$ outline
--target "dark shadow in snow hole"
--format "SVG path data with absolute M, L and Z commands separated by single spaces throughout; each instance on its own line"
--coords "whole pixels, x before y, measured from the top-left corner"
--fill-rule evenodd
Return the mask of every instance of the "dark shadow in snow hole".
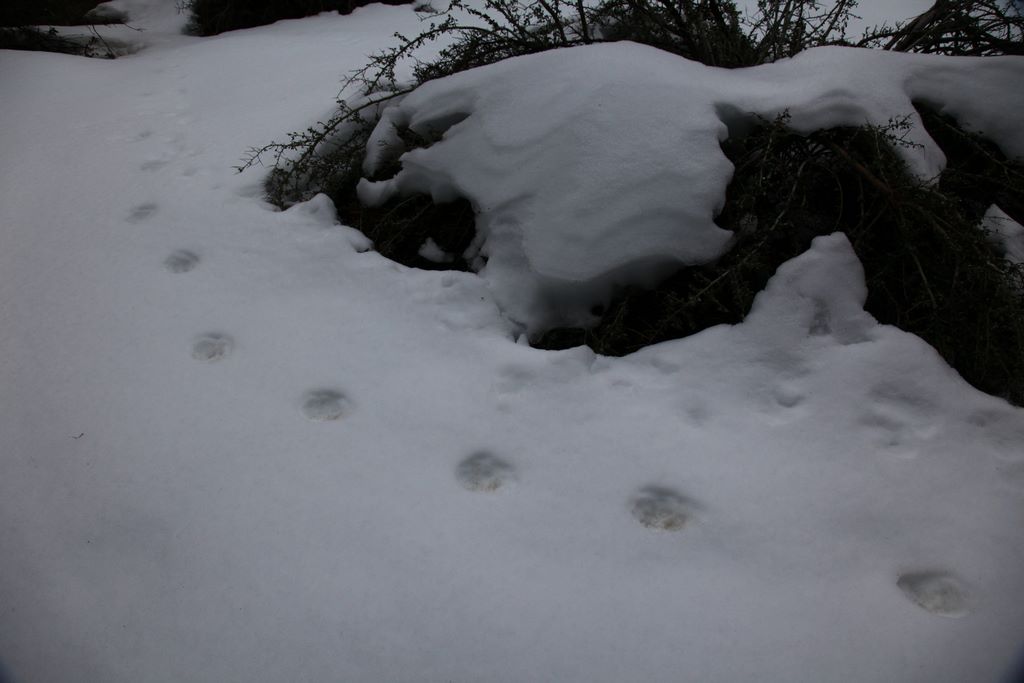
M 364 207 L 353 192 L 338 204 L 339 218 L 345 224 L 358 229 L 373 242 L 375 250 L 390 259 L 407 266 L 431 270 L 472 270 L 466 254 L 476 235 L 474 209 L 466 199 L 439 204 L 426 195 L 414 195 L 392 200 L 379 207 Z
M 466 254 L 476 237 L 475 210 L 468 200 L 461 198 L 446 202 L 435 202 L 430 195 L 418 194 L 394 198 L 378 207 L 363 206 L 355 190 L 361 178 L 362 156 L 352 157 L 351 153 L 341 165 L 350 168 L 325 189 L 337 208 L 339 220 L 347 225 L 358 229 L 373 242 L 375 250 L 387 258 L 407 266 L 430 270 L 473 270 L 475 254 Z M 467 114 L 459 113 L 432 121 L 421 122 L 418 133 L 403 127 L 396 127 L 397 141 L 382 154 L 383 160 L 380 168 L 368 179 L 376 181 L 392 178 L 402 170 L 400 156 L 408 150 L 427 148 L 441 140 L 445 131 L 467 118 Z M 275 190 L 272 177 L 267 184 L 272 195 Z

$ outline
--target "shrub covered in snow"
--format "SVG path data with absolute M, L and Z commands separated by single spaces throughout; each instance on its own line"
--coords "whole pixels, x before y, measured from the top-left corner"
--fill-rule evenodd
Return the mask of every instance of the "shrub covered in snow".
M 714 220 L 737 236 L 732 249 L 713 263 L 684 269 L 652 289 L 633 288 L 616 297 L 595 327 L 551 329 L 535 342 L 546 348 L 560 348 L 585 343 L 604 355 L 622 355 L 660 341 L 687 336 L 715 324 L 740 322 L 756 297 L 780 265 L 806 251 L 813 237 L 840 230 L 848 235 L 865 270 L 869 293 L 865 308 L 879 320 L 924 337 L 973 385 L 1021 404 L 1024 398 L 1024 269 L 1016 259 L 1015 222 L 1004 213 L 979 230 L 984 217 L 997 215 L 990 207 L 1009 206 L 1019 217 L 1024 196 L 1024 167 L 1010 162 L 990 143 L 957 127 L 951 120 L 922 105 L 921 114 L 927 130 L 949 151 L 947 165 L 935 183 L 925 183 L 907 174 L 894 149 L 903 131 L 899 126 L 828 129 L 802 136 L 789 128 L 786 117 L 762 123 L 744 137 L 727 140 L 722 149 L 736 167 L 723 212 Z M 814 329 L 815 333 L 829 333 L 830 322 L 822 318 Z
M 869 272 L 869 309 L 883 321 L 920 334 L 978 387 L 1024 402 L 1024 323 L 1020 268 L 998 252 L 979 225 L 993 203 L 1019 220 L 1024 186 L 1024 144 L 1009 113 L 1024 106 L 1017 88 L 1024 65 L 1014 58 L 970 59 L 893 54 L 909 50 L 976 55 L 1018 51 L 1023 20 L 1008 3 L 942 3 L 904 27 L 885 28 L 861 42 L 889 47 L 892 51 L 831 48 L 800 52 L 805 47 L 841 41 L 851 3 L 837 3 L 826 13 L 815 2 L 761 3 L 754 18 L 742 19 L 732 2 L 693 2 L 676 18 L 659 2 L 633 21 L 606 2 L 599 10 L 556 4 L 521 5 L 491 0 L 483 11 L 459 4 L 421 34 L 374 58 L 347 83 L 362 89 L 329 121 L 253 153 L 272 153 L 278 162 L 268 181 L 269 198 L 283 206 L 324 190 L 335 200 L 343 220 L 365 231 L 384 255 L 418 267 L 429 250 L 433 264 L 462 263 L 487 279 L 506 315 L 525 329 L 534 343 L 554 348 L 586 342 L 603 353 L 619 354 L 744 317 L 754 296 L 780 264 L 805 250 L 814 235 L 847 232 Z M 467 199 L 476 214 L 476 238 L 447 239 L 445 214 L 429 214 L 427 206 Z M 455 39 L 435 60 L 415 64 L 411 83 L 397 78 L 404 58 L 443 34 Z M 624 35 L 641 38 L 669 50 L 593 44 Z M 779 61 L 748 69 L 720 70 L 667 53 L 733 66 Z M 662 27 L 661 33 L 626 32 L 630 26 Z
M 1020 59 L 966 59 L 825 48 L 753 69 L 704 68 L 692 60 L 622 42 L 524 56 L 427 84 L 388 103 L 369 149 L 376 154 L 366 177 L 369 195 L 431 178 L 480 213 L 479 241 L 460 251 L 455 242 L 414 233 L 412 256 L 442 263 L 461 255 L 479 274 L 423 271 L 387 261 L 354 229 L 336 224 L 334 206 L 325 194 L 276 214 L 258 200 L 260 177 L 230 177 L 225 167 L 245 143 L 313 119 L 336 90 L 337 77 L 417 17 L 406 8 L 373 8 L 201 40 L 181 35 L 183 19 L 166 0 L 119 0 L 132 10 L 144 50 L 114 64 L 49 55 L 0 52 L 0 681 L 928 681 L 929 683 L 1017 680 L 1007 674 L 1024 632 L 1024 411 L 968 387 L 922 339 L 880 323 L 863 309 L 886 282 L 917 290 L 904 314 L 931 314 L 930 293 L 990 305 L 970 279 L 1002 266 L 970 217 L 981 212 L 998 248 L 1019 259 L 1024 230 L 1012 217 L 1017 168 L 1006 161 L 1018 137 Z M 709 302 L 693 319 L 707 325 L 717 301 L 759 290 L 743 322 L 648 346 L 620 359 L 582 348 L 552 352 L 519 345 L 498 306 L 500 254 L 516 254 L 515 225 L 533 220 L 528 199 L 557 205 L 570 227 L 606 225 L 632 201 L 668 224 L 658 237 L 734 233 L 721 258 L 679 271 L 701 279 L 678 296 Z M 381 250 L 433 203 L 427 194 L 375 206 L 392 226 L 375 238 Z M 609 326 L 622 313 L 624 336 L 656 319 L 620 293 L 604 307 Z M 653 237 L 616 221 L 617 231 L 568 235 L 551 221 L 552 241 L 579 236 L 588 250 L 623 231 L 632 250 Z M 687 207 L 698 184 L 645 181 L 654 166 L 685 180 L 720 181 L 718 201 Z M 512 182 L 491 182 L 504 204 L 477 200 L 458 162 Z M 507 112 L 491 97 L 514 77 L 532 85 L 509 93 Z M 985 340 L 948 307 L 948 327 Z M 880 282 L 877 268 L 889 262 L 905 272 Z M 923 185 L 902 164 L 937 174 Z M 914 247 L 929 286 L 915 284 Z M 663 289 L 666 312 L 685 310 Z
M 944 0 L 910 23 L 876 27 L 854 42 L 847 40 L 846 27 L 857 0 L 824 3 L 819 0 L 759 1 L 753 14 L 741 14 L 732 0 L 608 0 L 597 5 L 563 0 L 535 0 L 524 3 L 513 0 L 484 0 L 483 5 L 455 0 L 416 36 L 396 35 L 397 45 L 372 56 L 367 64 L 346 77 L 336 116 L 291 135 L 288 141 L 252 149 L 244 169 L 270 155 L 275 167 L 268 185 L 268 198 L 281 207 L 325 191 L 335 199 L 360 180 L 369 132 L 383 109 L 423 83 L 510 58 L 561 48 L 624 40 L 646 44 L 710 66 L 753 66 L 793 56 L 808 48 L 831 45 L 852 45 L 900 51 L 976 56 L 1020 53 L 1024 48 L 1024 17 L 1011 0 Z M 421 60 L 417 52 L 437 42 L 442 46 L 436 55 Z
M 95 31 L 88 35 L 63 35 L 52 27 L 70 25 L 88 25 L 123 22 L 125 16 L 115 11 L 103 11 L 103 5 L 95 0 L 6 0 L 0 7 L 0 49 L 57 52 L 92 57 L 114 57 L 114 51 Z

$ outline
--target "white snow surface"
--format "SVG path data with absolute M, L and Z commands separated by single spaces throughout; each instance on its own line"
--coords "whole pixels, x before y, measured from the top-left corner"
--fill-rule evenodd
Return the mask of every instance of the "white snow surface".
M 991 235 L 1002 248 L 1007 259 L 1015 263 L 1024 263 L 1024 227 L 1008 215 L 997 205 L 991 205 L 982 220 L 982 227 L 989 230 Z
M 155 0 L 119 0 L 143 33 L 137 53 L 112 61 L 0 51 L 0 678 L 6 683 L 94 682 L 469 681 L 999 681 L 1024 642 L 1024 412 L 967 386 L 921 339 L 877 323 L 862 310 L 866 291 L 860 266 L 842 234 L 816 239 L 810 251 L 780 268 L 746 320 L 616 359 L 577 349 L 551 353 L 515 343 L 516 328 L 500 310 L 494 282 L 469 273 L 408 270 L 377 255 L 359 232 L 338 224 L 324 196 L 279 213 L 261 200 L 261 175 L 231 170 L 243 150 L 325 116 L 344 72 L 419 20 L 409 7 L 371 7 L 203 39 L 179 35 L 181 19 Z M 628 152 L 674 146 L 679 182 L 703 162 L 708 177 L 677 192 L 702 198 L 700 206 L 673 205 L 676 215 L 702 217 L 691 252 L 722 247 L 708 208 L 729 170 L 715 148 L 724 126 L 714 122 L 713 94 L 753 90 L 778 88 L 788 68 L 808 76 L 798 118 L 836 105 L 815 106 L 816 78 L 851 94 L 867 84 L 824 72 L 877 59 L 898 75 L 875 84 L 882 97 L 834 99 L 875 103 L 955 82 L 967 90 L 940 95 L 957 115 L 974 116 L 971 92 L 996 124 L 1008 94 L 995 85 L 1017 63 L 902 60 L 825 51 L 727 80 L 672 57 L 674 68 L 695 79 L 687 97 L 669 93 L 668 59 L 633 45 L 563 53 L 539 61 L 552 79 L 582 55 L 636 79 L 607 86 L 537 82 L 514 95 L 523 113 L 546 94 L 548 123 L 524 118 L 487 160 L 491 180 L 514 158 L 543 175 L 558 170 L 554 122 L 579 145 L 563 159 L 576 181 L 546 177 L 568 197 L 581 197 L 593 174 L 618 183 L 635 171 L 635 202 L 654 202 L 665 183 Z M 411 120 L 437 120 L 442 110 L 471 112 L 422 163 L 441 158 L 463 138 L 481 139 L 498 90 L 481 77 L 475 99 L 449 80 L 405 101 Z M 611 208 L 580 202 L 569 218 L 596 221 Z M 527 82 L 525 59 L 490 72 Z M 623 155 L 613 175 L 597 161 L 607 148 Z M 479 192 L 516 194 L 480 181 Z M 616 129 L 602 107 L 625 116 Z M 629 53 L 631 67 L 605 57 Z M 438 100 L 446 88 L 464 99 Z
M 651 284 L 683 264 L 708 263 L 726 250 L 731 234 L 715 225 L 733 169 L 719 146 L 730 131 L 788 112 L 793 128 L 806 132 L 835 126 L 883 125 L 905 118 L 911 126 L 899 151 L 917 175 L 933 179 L 942 169 L 946 158 L 922 126 L 911 100 L 925 101 L 996 140 L 1010 156 L 1024 156 L 1024 137 L 1019 130 L 1019 114 L 1024 108 L 1024 58 L 952 58 L 847 48 L 819 48 L 770 65 L 734 70 L 708 67 L 647 46 L 624 42 L 566 49 L 512 59 L 422 85 L 383 116 L 367 148 L 374 150 L 366 170 L 372 174 L 386 144 L 395 144 L 394 128 L 406 126 L 423 135 L 445 134 L 439 143 L 403 154 L 402 171 L 390 180 L 361 183 L 361 196 L 366 203 L 379 203 L 397 194 L 430 193 L 438 202 L 467 197 L 478 211 L 479 250 L 488 260 L 482 271 L 504 313 L 533 332 L 560 324 L 579 325 L 590 321 L 590 310 L 623 284 Z

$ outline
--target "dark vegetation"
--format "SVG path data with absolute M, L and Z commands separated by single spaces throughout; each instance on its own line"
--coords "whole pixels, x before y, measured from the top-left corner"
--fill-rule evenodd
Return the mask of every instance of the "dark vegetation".
M 910 175 L 896 152 L 906 124 L 898 121 L 885 128 L 831 129 L 803 136 L 788 128 L 786 117 L 757 123 L 748 133 L 728 139 L 722 149 L 737 168 L 718 224 L 737 233 L 736 245 L 716 263 L 682 270 L 652 290 L 624 290 L 613 300 L 592 329 L 554 329 L 531 341 L 544 349 L 587 344 L 602 354 L 622 355 L 659 341 L 682 337 L 716 324 L 740 322 L 778 266 L 806 250 L 814 236 L 841 231 L 848 236 L 865 268 L 869 293 L 866 308 L 879 320 L 923 337 L 973 385 L 1024 406 L 1024 268 L 1008 262 L 979 222 L 993 202 L 1017 220 L 1024 221 L 1024 169 L 1019 160 L 1007 160 L 994 145 L 917 102 L 926 127 L 948 156 L 948 167 L 935 184 L 924 183 Z M 417 37 L 397 36 L 397 46 L 376 56 L 348 79 L 336 117 L 254 151 L 243 168 L 269 157 L 275 165 L 266 183 L 269 200 L 282 207 L 324 191 L 334 200 L 343 221 L 366 232 L 382 254 L 413 267 L 438 267 L 419 256 L 419 248 L 428 236 L 446 251 L 460 255 L 474 236 L 469 202 L 435 206 L 427 196 L 401 197 L 377 208 L 362 207 L 355 192 L 369 135 L 382 107 L 424 82 L 517 55 L 607 40 L 631 39 L 715 66 L 736 67 L 765 63 L 817 45 L 850 44 L 881 49 L 975 56 L 1024 53 L 1024 18 L 1007 0 L 938 0 L 930 10 L 906 25 L 878 27 L 856 41 L 843 38 L 853 0 L 840 1 L 828 12 L 812 0 L 762 0 L 759 13 L 746 21 L 727 0 L 608 0 L 594 9 L 562 0 L 490 0 L 487 13 L 474 11 L 455 0 L 452 7 L 483 21 L 484 28 L 460 24 L 454 13 L 438 13 Z M 442 36 L 453 40 L 433 62 L 417 63 L 411 83 L 397 83 L 394 68 L 420 47 Z M 431 144 L 405 132 L 406 149 Z M 401 164 L 397 160 L 378 177 L 392 175 Z M 468 268 L 466 260 L 458 259 L 447 267 Z
M 278 20 L 299 18 L 329 11 L 336 11 L 343 14 L 349 14 L 356 8 L 367 4 L 371 1 L 394 5 L 406 4 L 412 0 L 180 0 L 178 7 L 190 12 L 190 32 L 198 35 L 209 36 L 232 30 L 270 24 Z
M 124 19 L 113 13 L 93 12 L 101 3 L 96 0 L 4 0 L 0 5 L 0 49 L 9 49 L 56 52 L 94 57 L 114 57 L 114 50 L 90 27 L 104 23 L 119 23 Z M 88 26 L 90 32 L 86 38 L 72 38 L 61 35 L 53 26 Z
M 90 24 L 97 22 L 86 18 L 86 14 L 100 4 L 97 0 L 5 0 L 0 6 L 0 27 L 55 25 L 61 26 Z

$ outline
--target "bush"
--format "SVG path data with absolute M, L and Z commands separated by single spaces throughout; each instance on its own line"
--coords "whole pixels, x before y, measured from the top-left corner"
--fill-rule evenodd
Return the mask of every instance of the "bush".
M 483 10 L 469 6 L 462 0 L 451 0 L 447 10 L 436 14 L 425 30 L 412 37 L 396 34 L 397 46 L 372 56 L 367 64 L 346 78 L 341 92 L 360 92 L 356 97 L 338 101 L 338 112 L 327 121 L 290 135 L 288 141 L 252 149 L 239 171 L 270 158 L 274 169 L 267 185 L 268 200 L 281 207 L 323 192 L 336 197 L 341 186 L 358 181 L 366 141 L 381 107 L 425 82 L 516 56 L 597 42 L 629 39 L 713 66 L 736 67 L 768 63 L 815 46 L 844 45 L 961 55 L 1019 54 L 1024 47 L 1024 18 L 1011 0 L 938 0 L 932 9 L 904 25 L 878 27 L 853 44 L 844 35 L 857 0 L 839 0 L 827 6 L 818 0 L 758 0 L 758 11 L 743 19 L 732 0 L 606 0 L 592 7 L 579 0 L 486 0 Z M 423 62 L 414 59 L 417 50 L 441 38 L 449 41 L 434 60 Z M 412 82 L 398 83 L 395 69 L 408 59 L 414 62 Z M 231 0 L 210 0 L 224 5 Z M 205 1 L 189 0 L 190 5 Z
M 605 0 L 590 23 L 604 27 L 601 36 L 607 40 L 629 40 L 653 46 L 711 66 L 738 67 L 761 64 L 792 56 L 805 49 L 827 45 L 846 44 L 845 33 L 851 10 L 856 6 L 856 0 L 836 0 L 833 4 L 809 0 L 759 0 L 753 17 L 743 18 L 733 2 L 718 0 Z
M 0 9 L 0 27 L 20 27 L 50 25 L 77 25 L 97 23 L 86 18 L 86 14 L 101 3 L 97 0 L 5 0 Z
M 372 0 L 184 0 L 178 4 L 179 10 L 191 12 L 189 31 L 197 35 L 208 36 L 232 30 L 270 24 L 278 20 L 299 18 L 327 11 L 335 11 L 345 14 L 351 13 L 356 7 L 367 5 Z M 392 5 L 407 4 L 412 0 L 373 0 Z
M 927 185 L 909 174 L 894 149 L 903 142 L 904 122 L 881 128 L 833 129 L 802 136 L 789 128 L 784 119 L 763 122 L 742 139 L 729 139 L 722 147 L 737 169 L 717 224 L 736 233 L 735 247 L 714 264 L 684 269 L 651 291 L 626 291 L 614 300 L 594 328 L 550 330 L 532 343 L 546 349 L 586 344 L 602 354 L 622 355 L 652 343 L 685 336 L 719 323 L 738 323 L 779 265 L 805 251 L 815 236 L 841 230 L 847 234 L 865 268 L 869 294 L 866 308 L 878 319 L 923 337 L 974 386 L 1024 405 L 1024 269 L 1006 260 L 980 226 L 981 215 L 994 202 L 1019 221 L 1024 220 L 1024 168 L 1003 157 L 994 146 L 919 104 L 926 127 L 950 158 L 938 184 Z M 507 0 L 491 0 L 479 11 L 454 0 L 448 12 L 441 13 L 416 37 L 397 36 L 398 46 L 377 55 L 347 80 L 345 91 L 358 90 L 357 97 L 339 101 L 339 112 L 332 119 L 251 152 L 241 170 L 269 156 L 275 164 L 266 184 L 268 200 L 283 207 L 324 191 L 336 202 L 341 220 L 363 230 L 385 255 L 412 266 L 425 267 L 418 248 L 428 236 L 446 251 L 458 253 L 472 238 L 468 206 L 450 207 L 458 220 L 425 197 L 405 197 L 373 210 L 360 205 L 355 193 L 370 132 L 384 106 L 427 81 L 514 56 L 588 43 L 629 38 L 708 64 L 729 67 L 763 64 L 818 45 L 849 44 L 843 36 L 854 0 L 841 0 L 826 10 L 815 0 L 758 0 L 759 12 L 745 20 L 728 0 L 608 0 L 594 7 L 562 0 L 539 0 L 525 4 Z M 964 55 L 1021 54 L 1024 19 L 1008 0 L 939 0 L 931 10 L 905 25 L 879 27 L 855 44 L 886 49 Z M 396 67 L 421 47 L 441 37 L 452 40 L 433 61 L 416 64 L 411 83 L 397 82 Z M 406 147 L 427 146 L 432 141 L 409 139 Z M 454 9 L 476 23 L 459 23 Z
M 96 0 L 7 0 L 6 4 L 0 7 L 0 49 L 56 52 L 84 56 L 114 58 L 115 52 L 94 29 L 92 25 L 106 23 L 121 23 L 123 16 L 116 12 L 98 13 L 94 11 L 101 3 Z M 63 36 L 52 26 L 76 26 L 89 25 L 90 34 L 85 36 Z
M 962 56 L 1024 55 L 1024 8 L 1018 0 L 937 0 L 929 10 L 907 23 L 896 27 L 884 27 L 863 41 L 869 45 L 891 50 Z

